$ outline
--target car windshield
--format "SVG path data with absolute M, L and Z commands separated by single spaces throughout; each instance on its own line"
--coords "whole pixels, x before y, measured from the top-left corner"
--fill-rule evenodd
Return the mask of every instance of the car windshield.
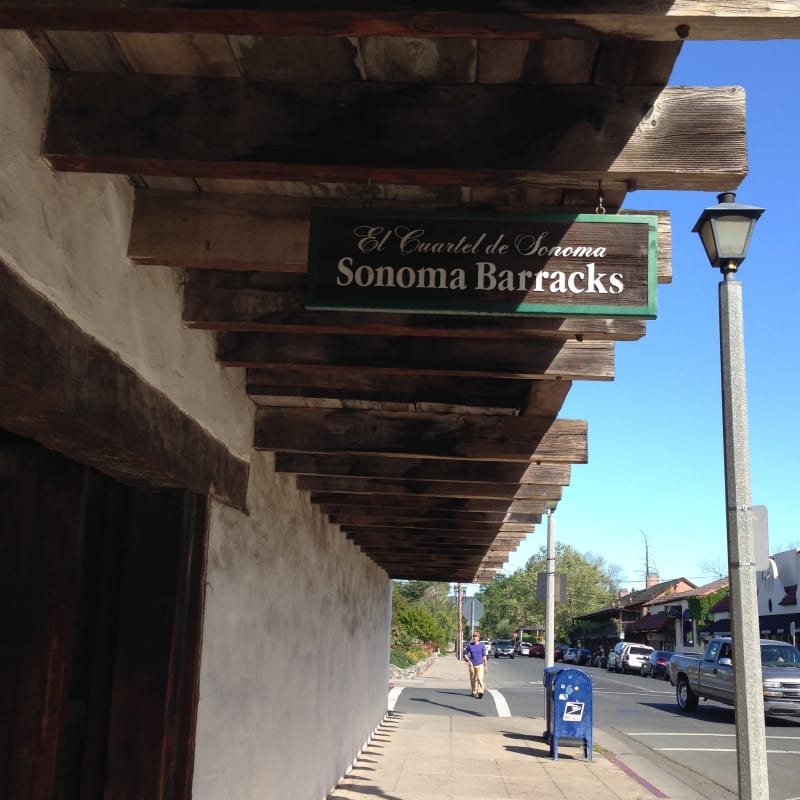
M 508 647 L 512 646 L 512 642 L 509 640 L 497 640 L 496 645 L 496 646 L 501 647 Z
M 800 667 L 800 651 L 791 646 L 767 645 L 761 645 L 761 660 L 763 665 L 774 667 Z

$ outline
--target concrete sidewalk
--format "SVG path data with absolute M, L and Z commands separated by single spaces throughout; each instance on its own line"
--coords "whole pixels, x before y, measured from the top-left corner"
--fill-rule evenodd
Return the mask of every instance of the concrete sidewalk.
M 655 798 L 698 800 L 721 796 L 703 787 L 690 787 L 605 731 L 593 727 L 594 755 L 591 762 L 583 757 L 583 747 L 559 744 L 558 759 L 554 761 L 542 736 L 546 724 L 543 718 L 493 716 L 497 707 L 487 706 L 484 716 L 389 713 L 351 770 L 330 795 L 328 800 L 364 800 L 369 797 L 384 800 L 493 800 L 563 798 L 574 800 L 648 800 Z M 425 673 L 412 681 L 397 681 L 394 685 L 468 690 L 464 664 L 452 655 L 439 657 Z M 489 693 L 478 703 L 493 703 Z

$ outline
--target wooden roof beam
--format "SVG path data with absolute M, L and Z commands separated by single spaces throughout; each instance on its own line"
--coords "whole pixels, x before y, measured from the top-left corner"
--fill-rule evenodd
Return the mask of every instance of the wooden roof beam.
M 371 401 L 384 407 L 402 405 L 407 410 L 433 410 L 438 406 L 448 410 L 473 408 L 482 413 L 518 413 L 526 404 L 529 381 L 495 378 L 490 381 L 480 377 L 456 377 L 432 374 L 427 375 L 372 372 L 351 369 L 336 371 L 311 371 L 307 368 L 288 365 L 266 369 L 247 369 L 247 391 L 256 403 L 265 406 L 289 406 L 296 397 L 303 403 L 306 398 L 333 401 L 344 407 L 349 401 L 363 405 Z M 562 382 L 547 381 L 542 384 L 546 387 Z
M 592 2 L 551 0 L 547 2 L 495 2 L 471 3 L 463 10 L 441 10 L 441 4 L 415 5 L 413 10 L 394 10 L 380 2 L 349 4 L 305 3 L 303 10 L 296 10 L 292 2 L 264 2 L 255 10 L 252 3 L 231 3 L 218 0 L 195 0 L 188 9 L 185 0 L 105 0 L 0 0 L 0 27 L 64 30 L 254 34 L 348 37 L 359 36 L 473 37 L 477 38 L 558 39 L 626 38 L 657 41 L 745 39 L 754 40 L 800 37 L 800 2 L 796 0 L 769 0 L 755 4 L 750 0 L 730 0 L 722 5 L 718 0 L 674 0 L 666 4 L 658 0 L 646 0 L 628 5 L 606 0 Z
M 275 468 L 277 472 L 288 472 L 308 475 L 361 477 L 435 481 L 472 481 L 515 482 L 521 484 L 550 484 L 561 487 L 570 483 L 570 464 L 521 464 L 517 462 L 474 462 L 459 460 L 398 458 L 349 455 L 331 455 L 277 452 L 275 456 Z
M 310 499 L 312 503 L 320 505 L 320 509 L 325 511 L 328 504 L 363 509 L 363 513 L 375 513 L 375 509 L 379 509 L 389 506 L 397 512 L 405 514 L 411 509 L 423 514 L 430 511 L 439 512 L 492 513 L 500 512 L 508 515 L 509 520 L 516 514 L 542 514 L 547 510 L 545 501 L 517 500 L 510 504 L 507 500 L 480 499 L 382 494 L 376 493 L 371 495 L 328 492 L 312 492 Z
M 297 488 L 303 491 L 331 493 L 362 494 L 378 493 L 420 496 L 453 497 L 484 499 L 530 500 L 559 500 L 563 494 L 560 486 L 519 485 L 514 483 L 423 481 L 398 481 L 336 476 L 310 476 L 302 475 L 297 477 Z
M 230 335 L 218 352 L 218 361 L 225 366 L 264 368 L 287 365 L 316 372 L 350 370 L 362 372 L 432 374 L 451 376 L 493 378 L 612 380 L 614 376 L 614 342 L 530 340 L 514 345 L 506 340 L 495 340 L 412 337 L 371 337 L 352 335 L 329 336 L 310 334 L 299 336 L 265 333 L 239 333 Z
M 363 510 L 351 507 L 332 507 L 335 511 L 322 511 L 329 514 L 330 521 L 338 525 L 393 527 L 423 528 L 440 526 L 445 523 L 448 528 L 451 522 L 454 530 L 460 526 L 465 529 L 475 529 L 468 526 L 493 526 L 494 531 L 504 524 L 523 525 L 525 530 L 532 530 L 535 525 L 541 523 L 541 515 L 527 515 L 531 522 L 504 522 L 502 514 L 485 514 L 458 512 L 447 515 L 443 513 L 438 516 L 420 514 L 415 516 L 409 509 L 409 514 L 393 513 L 387 508 L 383 514 L 369 513 L 369 509 Z
M 740 88 L 643 87 L 553 86 L 443 86 L 360 83 L 293 85 L 285 87 L 236 80 L 130 74 L 53 73 L 51 77 L 50 111 L 42 154 L 55 170 L 192 177 L 345 181 L 474 185 L 546 180 L 565 187 L 572 181 L 618 183 L 645 189 L 715 190 L 735 187 L 747 173 L 744 91 Z
M 581 420 L 567 420 L 533 416 L 525 417 L 344 410 L 331 410 L 292 408 L 260 408 L 256 413 L 254 444 L 256 449 L 290 452 L 347 453 L 378 453 L 426 457 L 529 462 L 533 460 L 572 464 L 588 462 L 587 423 Z

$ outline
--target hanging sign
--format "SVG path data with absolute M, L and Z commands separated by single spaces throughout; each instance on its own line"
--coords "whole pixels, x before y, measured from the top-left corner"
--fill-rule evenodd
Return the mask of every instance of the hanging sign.
M 321 208 L 312 210 L 306 307 L 312 309 L 470 314 L 629 317 L 656 318 L 657 217 L 653 215 L 460 215 L 437 212 Z

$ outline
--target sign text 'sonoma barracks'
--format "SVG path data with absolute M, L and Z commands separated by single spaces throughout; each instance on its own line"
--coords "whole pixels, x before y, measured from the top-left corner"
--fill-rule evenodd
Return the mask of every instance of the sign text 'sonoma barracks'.
M 323 208 L 312 210 L 307 303 L 308 309 L 399 311 L 437 313 L 571 315 L 654 318 L 656 314 L 657 217 L 653 215 L 551 215 L 465 216 L 392 210 Z

